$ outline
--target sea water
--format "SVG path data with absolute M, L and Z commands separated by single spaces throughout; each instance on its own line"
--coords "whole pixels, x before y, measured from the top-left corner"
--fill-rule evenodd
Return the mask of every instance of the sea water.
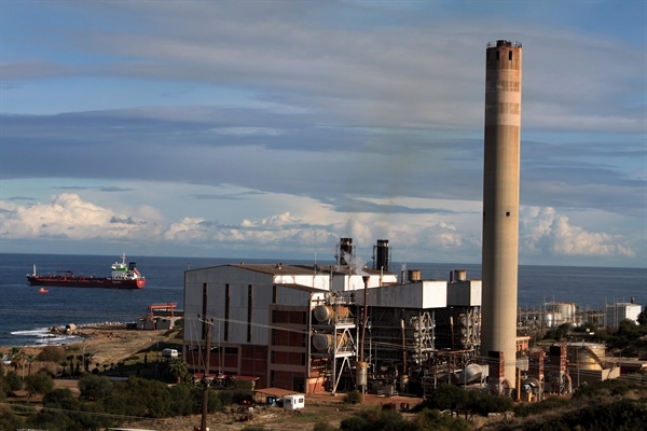
M 148 305 L 155 304 L 176 303 L 178 309 L 183 309 L 183 283 L 185 270 L 234 263 L 276 263 L 269 260 L 173 257 L 127 256 L 127 261 L 136 261 L 138 270 L 148 279 L 144 289 L 128 290 L 88 288 L 48 287 L 48 294 L 39 293 L 39 288 L 28 284 L 26 275 L 31 274 L 35 264 L 37 273 L 44 274 L 70 270 L 79 275 L 109 276 L 111 263 L 122 260 L 120 256 L 21 254 L 1 253 L 0 258 L 0 346 L 25 346 L 72 343 L 79 340 L 62 335 L 53 335 L 47 331 L 53 326 L 62 327 L 71 323 L 131 322 L 146 314 Z M 605 304 L 634 301 L 643 305 L 647 304 L 647 268 L 604 268 L 544 266 L 523 266 L 519 266 L 518 301 L 521 307 L 540 307 L 545 301 L 574 302 L 584 309 L 602 309 Z M 479 279 L 481 275 L 480 264 L 391 263 L 389 269 L 395 273 L 416 269 L 420 270 L 423 279 L 448 280 L 451 270 L 464 269 L 469 279 Z M 305 260 L 284 261 L 285 264 L 313 264 Z M 320 260 L 320 264 L 332 264 Z

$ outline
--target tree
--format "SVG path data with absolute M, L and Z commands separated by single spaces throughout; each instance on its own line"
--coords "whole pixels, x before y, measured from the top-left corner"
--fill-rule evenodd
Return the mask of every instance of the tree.
M 66 357 L 67 363 L 68 361 L 70 371 L 69 374 L 71 377 L 74 373 L 74 362 L 75 356 L 73 355 L 67 355 Z
M 27 376 L 24 380 L 25 384 L 25 388 L 28 393 L 28 400 L 35 394 L 46 394 L 54 389 L 54 382 L 52 378 L 48 375 L 40 372 L 35 374 Z
M 12 394 L 16 391 L 23 389 L 23 382 L 19 375 L 15 371 L 11 371 L 7 373 L 4 379 L 5 383 L 7 384 L 9 389 L 8 394 Z
M 0 409 L 0 430 L 12 430 L 24 428 L 24 421 L 21 417 L 16 415 L 10 410 Z
M 176 380 L 177 384 L 181 382 L 183 378 L 186 378 L 189 373 L 187 363 L 180 359 L 175 359 L 169 362 L 169 371 L 172 377 Z
M 169 391 L 164 383 L 156 381 L 133 377 L 131 377 L 126 384 L 125 390 L 132 406 L 136 406 L 137 411 L 132 413 L 138 416 L 143 416 L 157 418 L 167 416 L 172 402 Z
M 195 413 L 199 413 L 200 409 L 198 408 L 194 408 L 194 399 L 192 392 L 194 389 L 187 385 L 175 385 L 169 388 L 169 392 L 173 401 L 170 407 L 169 415 L 174 416 L 183 416 Z M 201 395 L 203 391 L 199 391 Z
M 43 407 L 61 409 L 68 411 L 76 411 L 80 410 L 80 403 L 72 394 L 70 389 L 65 388 L 63 389 L 55 389 L 49 392 L 44 396 L 42 401 Z
M 61 368 L 62 366 L 62 373 L 61 373 L 64 377 L 67 373 L 67 369 L 68 361 L 66 360 L 64 360 L 60 362 Z
M 89 369 L 90 365 L 92 362 L 94 354 L 89 352 L 85 352 L 83 355 L 84 369 L 85 372 L 89 372 Z
M 12 347 L 10 351 L 11 361 L 11 365 L 17 373 L 19 367 L 23 366 L 23 379 L 24 377 L 24 366 L 26 358 L 26 354 L 24 350 L 20 347 Z
M 643 310 L 638 316 L 637 318 L 637 322 L 641 325 L 647 325 L 647 306 L 645 306 Z
M 92 401 L 97 401 L 106 397 L 113 391 L 113 382 L 107 378 L 98 376 L 93 374 L 84 374 L 79 380 L 78 385 L 80 392 L 80 398 L 83 400 Z
M 25 360 L 28 365 L 28 370 L 27 374 L 30 375 L 31 375 L 32 369 L 32 363 L 37 360 L 37 356 L 33 354 L 28 354 L 26 355 L 25 356 Z
M 446 410 L 450 410 L 453 412 L 458 412 L 463 406 L 467 398 L 467 393 L 461 389 L 453 385 L 447 384 L 443 384 L 438 387 L 428 395 L 427 400 L 423 403 L 425 408 L 426 407 L 430 409 Z

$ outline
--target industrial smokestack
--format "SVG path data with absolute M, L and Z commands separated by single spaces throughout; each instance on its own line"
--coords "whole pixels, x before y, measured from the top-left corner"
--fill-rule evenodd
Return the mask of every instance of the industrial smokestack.
M 522 66 L 522 47 L 520 43 L 501 40 L 488 44 L 486 52 L 486 82 L 485 105 L 484 146 L 483 223 L 482 260 L 482 333 L 481 355 L 486 356 L 491 352 L 502 352 L 505 359 L 505 379 L 513 386 L 515 381 L 516 335 L 518 272 L 519 200 Z
M 377 270 L 382 270 L 385 272 L 389 272 L 389 248 L 387 239 L 378 239 L 376 245 L 374 246 L 373 259 L 373 268 Z
M 353 240 L 352 238 L 340 238 L 338 246 L 337 257 L 337 265 L 350 265 L 355 253 L 354 251 Z

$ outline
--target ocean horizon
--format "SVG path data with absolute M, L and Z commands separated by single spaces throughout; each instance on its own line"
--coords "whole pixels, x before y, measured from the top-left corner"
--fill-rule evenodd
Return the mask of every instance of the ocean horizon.
M 48 329 L 54 326 L 108 322 L 130 322 L 145 314 L 149 305 L 160 303 L 176 303 L 179 309 L 183 309 L 183 282 L 185 270 L 234 263 L 277 263 L 271 259 L 216 258 L 193 257 L 126 256 L 127 261 L 135 261 L 139 270 L 147 279 L 146 287 L 138 290 L 124 290 L 97 288 L 50 287 L 47 294 L 38 294 L 38 287 L 28 285 L 26 275 L 32 273 L 34 264 L 39 274 L 70 270 L 76 274 L 103 277 L 110 275 L 110 264 L 122 260 L 119 256 L 9 253 L 0 253 L 0 314 L 3 318 L 3 326 L 0 330 L 0 346 L 27 346 L 68 343 L 76 340 L 48 334 Z M 644 306 L 647 302 L 647 268 L 584 267 L 520 265 L 518 283 L 518 305 L 525 308 L 540 307 L 546 302 L 562 302 L 575 303 L 583 310 L 603 309 L 606 304 L 633 301 Z M 415 269 L 420 270 L 422 279 L 448 280 L 450 272 L 457 269 L 466 270 L 468 279 L 481 279 L 480 264 L 471 264 L 391 262 L 389 268 L 392 273 Z M 281 259 L 283 264 L 312 264 L 313 260 Z M 323 264 L 334 264 L 332 260 L 318 260 Z

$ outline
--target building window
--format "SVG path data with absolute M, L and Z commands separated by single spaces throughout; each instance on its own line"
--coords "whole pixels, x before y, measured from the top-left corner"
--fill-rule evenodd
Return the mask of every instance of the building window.
M 512 51 L 509 51 L 509 60 L 512 60 Z
M 306 365 L 306 355 L 307 354 L 303 353 L 301 355 L 301 365 Z
M 276 363 L 276 353 L 275 351 L 271 351 L 271 363 Z
M 275 285 L 273 285 L 272 298 L 272 303 L 274 303 L 274 305 L 277 301 L 277 286 Z

